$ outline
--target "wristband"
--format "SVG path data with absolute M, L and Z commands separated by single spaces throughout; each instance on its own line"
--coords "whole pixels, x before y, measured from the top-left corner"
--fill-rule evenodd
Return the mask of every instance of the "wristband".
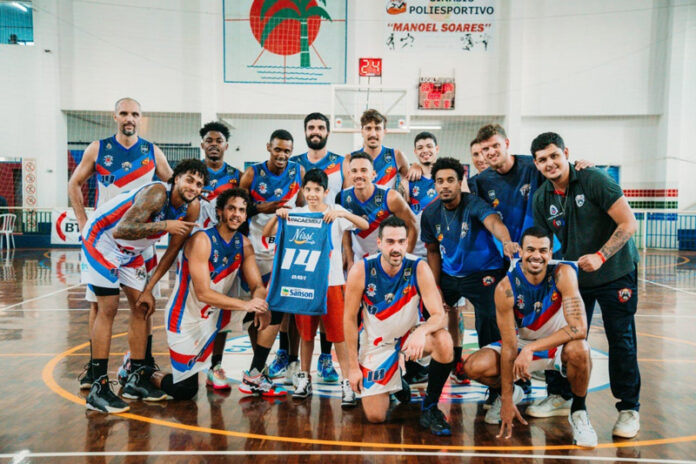
M 602 261 L 602 263 L 605 263 L 607 259 L 606 258 L 602 252 L 601 251 L 597 251 L 596 253 L 600 258 Z

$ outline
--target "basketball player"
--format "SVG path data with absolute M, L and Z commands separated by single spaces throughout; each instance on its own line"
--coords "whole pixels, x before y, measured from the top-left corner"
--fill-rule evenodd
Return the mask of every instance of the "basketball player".
M 637 228 L 637 222 L 620 186 L 600 170 L 592 169 L 578 170 L 568 162 L 569 151 L 561 137 L 555 133 L 544 133 L 535 138 L 531 146 L 536 166 L 547 180 L 534 195 L 534 220 L 549 233 L 555 234 L 561 242 L 563 259 L 578 260 L 580 290 L 587 313 L 588 326 L 591 322 L 595 301 L 599 303 L 609 347 L 609 371 L 612 394 L 620 400 L 616 406 L 619 413 L 612 435 L 624 438 L 634 438 L 640 429 L 639 398 L 641 381 L 637 356 L 637 344 L 635 317 L 638 302 L 637 279 L 637 265 L 639 257 L 635 244 L 631 238 Z M 564 407 L 562 403 L 549 400 L 560 409 Z
M 307 115 L 304 120 L 304 133 L 308 151 L 304 154 L 293 156 L 290 160 L 298 163 L 303 166 L 305 172 L 315 168 L 323 170 L 328 177 L 328 192 L 324 201 L 330 205 L 334 205 L 336 195 L 340 192 L 344 185 L 343 166 L 344 157 L 328 150 L 327 144 L 330 133 L 330 125 L 328 117 L 321 113 L 316 112 Z M 333 365 L 331 354 L 332 343 L 327 340 L 323 324 L 320 324 L 320 343 L 321 353 L 317 362 L 317 374 L 321 381 L 332 383 L 338 382 L 339 376 Z M 290 365 L 287 353 L 284 361 L 279 349 L 276 358 L 268 369 L 277 372 L 283 371 L 283 366 L 275 366 L 280 364 Z M 287 345 L 290 352 L 297 351 L 297 346 L 291 346 L 288 331 L 284 331 L 281 324 L 280 337 L 281 345 Z
M 370 227 L 363 231 L 354 231 L 350 234 L 344 234 L 343 242 L 348 271 L 354 263 L 378 251 L 377 242 L 378 228 L 381 222 L 392 214 L 402 219 L 407 226 L 408 234 L 407 252 L 411 252 L 415 246 L 416 238 L 416 229 L 415 216 L 404 199 L 393 189 L 376 185 L 373 181 L 376 175 L 373 165 L 373 158 L 368 153 L 354 153 L 348 161 L 352 187 L 342 190 L 335 201 L 352 213 L 367 219 Z
M 484 170 L 488 168 L 488 164 L 485 157 L 483 155 L 481 148 L 481 143 L 477 139 L 473 139 L 470 143 L 470 150 L 472 159 L 472 163 L 477 171 L 477 175 L 484 171 Z
M 320 212 L 324 214 L 324 221 L 331 224 L 331 241 L 334 247 L 331 251 L 328 276 L 327 313 L 323 316 L 294 315 L 301 338 L 301 368 L 296 377 L 296 386 L 292 397 L 300 399 L 306 398 L 312 394 L 311 376 L 309 372 L 313 353 L 316 331 L 320 320 L 323 322 L 327 339 L 335 345 L 337 357 L 344 377 L 342 383 L 342 407 L 354 407 L 357 401 L 348 381 L 347 375 L 348 371 L 347 353 L 343 334 L 344 296 L 345 278 L 343 272 L 343 261 L 340 245 L 344 232 L 355 229 L 366 230 L 369 225 L 366 219 L 349 212 L 339 204 L 328 205 L 324 198 L 331 193 L 328 187 L 328 177 L 323 170 L 315 168 L 306 173 L 303 180 L 303 195 L 307 203 L 304 207 L 291 209 L 281 208 L 276 211 L 276 216 L 287 220 L 289 214 L 297 213 Z M 264 229 L 264 236 L 275 235 L 277 228 L 277 218 L 272 218 Z
M 429 132 L 422 132 L 417 134 L 414 140 L 414 153 L 422 170 L 422 176 L 417 180 L 409 182 L 409 205 L 416 218 L 417 235 L 416 244 L 413 251 L 414 255 L 424 258 L 427 257 L 427 251 L 420 237 L 420 220 L 423 210 L 434 201 L 437 199 L 437 193 L 435 188 L 434 181 L 431 176 L 431 169 L 437 158 L 439 151 L 439 147 L 435 135 Z
M 173 375 L 158 371 L 152 374 L 151 382 L 175 400 L 193 398 L 198 390 L 198 372 L 206 368 L 219 332 L 226 329 L 232 320 L 232 314 L 236 312 L 246 312 L 254 315 L 254 322 L 262 329 L 269 324 L 270 316 L 265 299 L 266 293 L 255 259 L 253 248 L 249 240 L 238 231 L 246 221 L 246 210 L 251 201 L 247 191 L 239 188 L 228 188 L 216 196 L 217 215 L 220 219 L 216 226 L 196 232 L 185 244 L 182 261 L 167 306 L 166 329 Z M 251 289 L 251 300 L 245 301 L 227 296 L 241 272 Z
M 198 217 L 199 209 L 198 197 L 206 181 L 207 171 L 204 164 L 197 160 L 186 160 L 178 164 L 168 184 L 157 182 L 146 185 L 136 190 L 120 194 L 99 207 L 85 225 L 82 234 L 82 282 L 88 284 L 97 297 L 98 309 L 92 334 L 93 357 L 91 363 L 93 382 L 86 402 L 87 408 L 108 413 L 128 411 L 128 405 L 113 393 L 107 375 L 107 368 L 113 321 L 119 305 L 119 287 L 123 288 L 131 307 L 129 338 L 132 370 L 123 389 L 123 396 L 132 399 L 140 398 L 152 401 L 162 400 L 166 395 L 154 388 L 145 378 L 152 367 L 146 364 L 147 321 L 154 310 L 154 299 L 152 289 L 160 277 L 170 267 Z M 141 252 L 154 244 L 166 233 L 170 234 L 169 244 L 149 283 Z M 140 300 L 146 294 L 144 306 Z
M 450 371 L 452 362 L 452 339 L 445 329 L 445 315 L 432 272 L 420 258 L 406 254 L 409 233 L 406 224 L 399 217 L 391 216 L 380 224 L 377 238 L 379 253 L 357 262 L 350 270 L 347 281 L 344 328 L 348 349 L 350 386 L 360 395 L 364 412 L 369 423 L 385 422 L 390 401 L 389 395 L 402 389 L 399 360 L 402 353 L 406 360 L 417 360 L 430 353 L 429 378 L 419 423 L 436 435 L 451 435 L 451 430 L 444 415 L 436 406 Z M 419 309 L 421 298 L 430 316 L 426 322 L 422 323 Z M 360 310 L 362 322 L 359 343 L 357 321 Z
M 375 109 L 368 109 L 361 115 L 361 132 L 363 139 L 363 147 L 346 156 L 346 162 L 355 154 L 362 152 L 367 153 L 372 159 L 376 175 L 373 182 L 382 187 L 395 188 L 408 200 L 408 183 L 407 178 L 409 167 L 406 157 L 400 150 L 387 147 L 382 144 L 386 130 L 387 118 Z M 344 177 L 349 180 L 344 187 L 348 187 L 352 185 L 349 174 L 349 166 L 344 162 Z M 400 177 L 400 184 L 397 186 L 397 173 Z
M 282 207 L 291 208 L 304 205 L 301 191 L 301 180 L 304 175 L 304 167 L 289 160 L 293 149 L 293 137 L 288 131 L 280 129 L 273 132 L 266 147 L 269 154 L 269 160 L 249 167 L 242 176 L 240 187 L 247 189 L 255 201 L 257 214 L 251 219 L 249 228 L 250 232 L 249 237 L 256 255 L 256 259 L 264 284 L 268 282 L 272 268 L 275 249 L 274 237 L 264 237 L 262 232 L 265 225 L 275 214 L 276 210 Z M 270 350 L 276 337 L 285 313 L 271 309 L 271 321 L 269 326 L 258 332 L 252 361 L 249 370 L 244 373 L 243 383 L 239 387 L 241 392 L 249 394 L 261 394 L 265 396 L 287 395 L 283 388 L 275 388 L 262 373 Z M 292 379 L 293 373 L 286 373 L 286 378 Z
M 79 228 L 83 231 L 87 218 L 81 187 L 96 173 L 97 186 L 95 208 L 121 193 L 139 188 L 153 181 L 155 174 L 162 182 L 170 179 L 172 172 L 163 152 L 154 144 L 137 136 L 142 115 L 140 104 L 134 99 L 127 97 L 117 100 L 112 118 L 118 127 L 117 133 L 108 138 L 92 142 L 84 152 L 81 160 L 70 179 L 68 185 L 68 193 Z M 92 332 L 98 308 L 96 297 L 88 287 L 85 299 L 90 302 L 88 325 L 90 337 Z M 82 376 L 78 379 L 81 389 L 90 389 L 94 380 L 91 376 L 91 370 L 88 363 Z M 158 262 L 154 248 L 143 252 L 147 271 L 151 271 Z M 147 359 L 153 364 L 151 349 L 151 333 L 148 337 Z
M 501 340 L 488 345 L 470 356 L 465 363 L 465 370 L 469 377 L 499 391 L 499 395 L 485 417 L 485 423 L 502 425 L 498 437 L 511 438 L 514 418 L 527 425 L 514 404 L 525 397 L 521 387 L 512 383 L 519 378 L 530 379 L 533 370 L 556 369 L 569 380 L 573 394 L 572 404 L 569 419 L 573 434 L 573 443 L 581 447 L 594 448 L 597 444 L 597 436 L 590 422 L 585 403 L 591 371 L 590 347 L 586 340 L 587 328 L 584 305 L 578 289 L 577 270 L 573 262 L 549 263 L 552 256 L 552 238 L 543 228 L 532 227 L 523 232 L 519 261 L 496 286 L 495 295 L 497 322 L 501 335 Z
M 421 235 L 428 251 L 427 260 L 441 291 L 448 312 L 449 328 L 454 344 L 455 374 L 463 378 L 462 349 L 458 313 L 451 309 L 463 296 L 473 304 L 475 313 L 475 323 L 480 348 L 500 338 L 495 319 L 494 286 L 505 274 L 504 262 L 493 241 L 493 236 L 503 243 L 506 256 L 512 257 L 519 247 L 511 240 L 509 233 L 498 214 L 484 202 L 473 194 L 461 192 L 464 170 L 460 162 L 453 158 L 439 158 L 431 169 L 439 198 L 424 211 L 421 220 Z

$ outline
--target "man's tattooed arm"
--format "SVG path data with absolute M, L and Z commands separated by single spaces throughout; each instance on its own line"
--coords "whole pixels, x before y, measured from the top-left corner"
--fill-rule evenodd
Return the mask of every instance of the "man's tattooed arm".
M 134 203 L 122 218 L 114 231 L 113 237 L 118 239 L 133 240 L 145 238 L 159 232 L 166 230 L 166 221 L 154 222 L 146 222 L 149 218 L 163 207 L 167 199 L 167 195 L 166 188 L 160 184 L 156 184 L 146 188 L 137 195 Z
M 600 250 L 607 260 L 624 246 L 637 230 L 637 222 L 629 204 L 625 197 L 619 197 L 609 209 L 607 213 L 617 225 L 617 228 Z

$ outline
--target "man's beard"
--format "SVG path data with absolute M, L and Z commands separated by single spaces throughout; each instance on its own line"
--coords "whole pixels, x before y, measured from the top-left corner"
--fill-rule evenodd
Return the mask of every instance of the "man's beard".
M 315 137 L 309 137 L 311 138 L 306 138 L 306 141 L 309 148 L 313 150 L 319 150 L 323 149 L 326 145 L 328 140 L 328 138 L 321 138 L 321 136 L 319 142 L 314 142 L 311 140 Z

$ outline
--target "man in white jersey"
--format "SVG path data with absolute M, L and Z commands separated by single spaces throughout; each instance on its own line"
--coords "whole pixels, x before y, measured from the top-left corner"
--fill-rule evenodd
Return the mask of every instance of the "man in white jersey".
M 82 282 L 88 284 L 97 297 L 98 309 L 92 334 L 92 347 L 91 374 L 94 379 L 86 403 L 88 409 L 111 413 L 124 412 L 130 407 L 112 392 L 108 378 L 107 369 L 113 322 L 119 303 L 119 288 L 123 288 L 131 308 L 129 335 L 132 370 L 123 389 L 125 398 L 158 401 L 167 396 L 155 389 L 144 379 L 150 367 L 145 360 L 148 320 L 154 310 L 153 287 L 171 265 L 198 218 L 199 206 L 198 198 L 207 179 L 207 171 L 204 164 L 197 160 L 185 160 L 178 164 L 168 184 L 157 182 L 146 185 L 134 191 L 120 194 L 99 207 L 85 225 L 82 235 Z M 166 233 L 170 234 L 169 244 L 149 283 L 141 251 L 153 246 Z
M 87 220 L 82 191 L 82 187 L 93 175 L 97 176 L 96 208 L 120 193 L 136 189 L 151 182 L 154 174 L 162 181 L 166 181 L 171 177 L 172 171 L 162 150 L 155 145 L 139 137 L 138 131 L 142 115 L 140 105 L 136 100 L 127 97 L 117 100 L 112 118 L 117 124 L 118 130 L 114 136 L 101 140 L 93 141 L 84 152 L 81 160 L 70 179 L 68 185 L 68 194 L 81 232 Z M 86 300 L 90 302 L 90 310 L 88 322 L 89 335 L 91 334 L 97 312 L 97 298 L 88 287 L 86 293 Z M 89 389 L 93 381 L 90 369 L 86 367 L 84 373 L 79 379 L 81 389 Z M 156 256 L 154 248 L 143 253 L 148 271 L 152 270 L 156 264 Z M 148 340 L 147 358 L 151 360 L 151 334 Z
M 235 314 L 253 314 L 255 323 L 262 329 L 269 324 L 270 316 L 265 299 L 266 293 L 255 259 L 253 248 L 247 238 L 238 231 L 246 221 L 246 210 L 251 201 L 247 191 L 239 188 L 223 190 L 216 198 L 217 215 L 220 219 L 216 226 L 196 232 L 184 245 L 182 262 L 177 271 L 177 277 L 168 302 L 166 319 L 167 337 L 173 374 L 155 371 L 150 378 L 151 382 L 175 400 L 193 399 L 198 390 L 198 372 L 206 368 L 219 332 L 225 330 L 235 322 Z M 251 300 L 245 301 L 227 295 L 241 273 L 251 289 Z
M 334 343 L 340 367 L 344 377 L 342 384 L 342 407 L 354 407 L 357 401 L 346 376 L 348 370 L 347 355 L 344 339 L 343 328 L 344 299 L 343 297 L 345 280 L 342 267 L 343 263 L 340 245 L 343 234 L 356 228 L 367 229 L 368 223 L 365 219 L 349 212 L 341 206 L 335 204 L 330 206 L 325 203 L 325 198 L 328 194 L 328 177 L 324 171 L 316 168 L 308 171 L 303 178 L 303 195 L 308 204 L 303 207 L 290 210 L 283 208 L 276 211 L 276 216 L 287 220 L 289 214 L 296 213 L 321 212 L 324 214 L 324 221 L 331 224 L 331 239 L 333 247 L 330 257 L 327 300 L 327 313 L 323 316 L 293 315 L 302 338 L 301 347 L 301 369 L 294 380 L 296 387 L 292 397 L 300 399 L 306 398 L 312 394 L 311 376 L 309 372 L 313 353 L 316 332 L 320 319 L 323 323 L 328 340 Z M 272 218 L 264 229 L 264 236 L 276 235 L 277 227 L 277 218 Z
M 570 383 L 573 396 L 571 411 L 568 419 L 572 429 L 574 445 L 591 448 L 597 446 L 597 436 L 589 420 L 585 404 L 591 369 L 590 347 L 586 340 L 587 326 L 584 304 L 580 293 L 575 263 L 563 261 L 551 264 L 552 244 L 550 235 L 541 227 L 530 227 L 522 233 L 520 259 L 495 288 L 495 304 L 501 341 L 489 344 L 470 356 L 465 363 L 466 375 L 498 391 L 499 395 L 486 414 L 485 423 L 501 424 L 498 437 L 511 438 L 514 418 L 527 425 L 514 404 L 524 399 L 523 388 L 512 383 L 519 379 L 530 379 L 533 370 L 553 369 L 559 371 Z
M 377 236 L 380 223 L 392 214 L 402 219 L 407 226 L 408 232 L 407 252 L 412 252 L 416 242 L 416 224 L 415 216 L 404 199 L 393 189 L 380 187 L 372 183 L 375 173 L 370 155 L 363 153 L 355 153 L 348 162 L 349 170 L 353 186 L 343 190 L 337 197 L 337 202 L 349 211 L 367 219 L 369 226 L 367 230 L 358 232 L 345 233 L 343 240 L 344 252 L 348 271 L 354 263 L 367 256 L 377 252 Z
M 350 179 L 348 162 L 353 154 L 363 152 L 371 156 L 376 174 L 374 182 L 384 187 L 395 188 L 408 201 L 408 182 L 407 177 L 409 170 L 408 162 L 404 154 L 398 149 L 387 147 L 382 144 L 386 131 L 387 118 L 375 109 L 368 109 L 362 115 L 360 120 L 361 126 L 361 134 L 363 138 L 363 147 L 346 156 L 344 164 L 344 176 L 348 181 L 344 187 L 348 187 L 353 184 Z M 400 182 L 397 186 L 397 176 L 400 176 Z

